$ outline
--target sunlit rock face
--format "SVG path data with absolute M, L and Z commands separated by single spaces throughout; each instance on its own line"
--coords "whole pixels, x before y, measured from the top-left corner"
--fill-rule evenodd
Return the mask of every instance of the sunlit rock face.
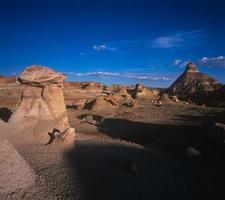
M 199 72 L 197 66 L 190 62 L 187 65 L 185 70 L 183 74 L 168 88 L 167 92 L 171 94 L 174 94 L 180 96 L 185 96 L 198 92 L 202 92 L 213 91 L 218 88 L 218 82 L 214 79 L 206 74 Z
M 190 61 L 186 67 L 185 73 L 186 72 L 199 72 L 199 71 L 196 65 L 191 62 Z
M 34 131 L 36 139 L 41 140 L 41 143 L 47 143 L 49 138 L 48 131 L 52 131 L 53 129 L 57 129 L 61 133 L 65 132 L 70 127 L 67 115 L 64 101 L 63 88 L 63 83 L 66 78 L 64 75 L 49 68 L 42 66 L 34 65 L 25 69 L 18 78 L 17 81 L 21 84 L 25 86 L 19 103 L 17 107 L 9 120 L 9 124 L 18 124 L 18 123 L 26 125 L 28 123 L 33 124 L 39 131 Z
M 136 84 L 134 91 L 133 97 L 136 99 L 156 99 L 157 97 L 157 95 L 156 95 L 144 85 L 142 84 Z
M 4 135 L 0 132 L 0 138 L 1 142 L 0 149 L 0 171 L 1 169 L 0 178 L 0 199 L 7 199 L 8 194 L 16 194 L 22 191 L 26 190 L 30 187 L 35 183 L 35 175 L 33 171 L 13 146 L 10 141 L 6 139 Z

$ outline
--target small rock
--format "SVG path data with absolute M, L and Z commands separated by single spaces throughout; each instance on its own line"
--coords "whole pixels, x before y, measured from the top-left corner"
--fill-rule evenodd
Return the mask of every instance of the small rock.
M 200 151 L 193 147 L 188 147 L 186 150 L 186 154 L 188 158 L 193 159 L 199 158 L 201 155 Z

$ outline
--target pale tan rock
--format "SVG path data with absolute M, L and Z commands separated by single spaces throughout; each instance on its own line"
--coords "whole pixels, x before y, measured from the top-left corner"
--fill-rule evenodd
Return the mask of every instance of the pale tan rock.
M 179 98 L 178 100 L 177 96 L 171 96 L 171 100 L 173 100 L 175 102 L 179 102 Z
M 100 96 L 90 101 L 86 102 L 84 108 L 86 109 L 100 112 L 101 111 L 106 111 L 110 112 L 115 110 L 115 107 L 116 109 L 118 105 L 117 104 L 112 98 L 107 96 L 108 97 Z
M 164 104 L 174 104 L 175 102 L 171 99 L 170 98 L 168 94 L 167 93 L 163 93 L 160 98 L 160 101 Z
M 22 83 L 21 84 L 37 86 L 45 86 L 46 84 L 48 85 L 49 83 L 61 85 L 66 78 L 66 76 L 47 67 L 42 66 L 38 65 L 33 65 L 28 67 L 21 73 L 21 74 L 18 78 L 18 82 Z
M 34 173 L 33 171 L 17 151 L 9 141 L 0 133 L 0 139 L 1 143 L 0 148 L 0 172 L 1 170 L 0 177 L 0 197 L 3 198 L 5 193 L 5 195 L 16 193 L 22 191 L 20 190 L 25 190 L 32 186 L 34 183 L 36 178 Z
M 46 144 L 49 140 L 48 132 L 50 132 L 54 129 L 58 129 L 62 133 L 66 130 L 70 128 L 65 105 L 64 101 L 63 88 L 63 82 L 66 78 L 62 73 L 56 72 L 49 68 L 41 66 L 34 65 L 25 69 L 22 73 L 18 78 L 18 82 L 26 86 L 25 87 L 20 100 L 20 101 L 16 109 L 9 120 L 9 124 L 20 126 L 25 126 L 29 122 L 34 129 L 32 132 L 35 142 L 39 143 Z
M 136 99 L 149 99 L 151 100 L 158 99 L 158 92 L 157 94 L 155 90 L 154 92 L 147 88 L 145 85 L 141 84 L 136 84 L 133 94 L 133 97 Z

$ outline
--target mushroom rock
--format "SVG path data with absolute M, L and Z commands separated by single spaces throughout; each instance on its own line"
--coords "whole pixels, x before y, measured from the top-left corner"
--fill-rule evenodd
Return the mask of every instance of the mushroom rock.
M 41 143 L 48 143 L 49 137 L 48 132 L 57 129 L 61 133 L 65 133 L 70 127 L 67 115 L 64 101 L 63 88 L 63 83 L 66 78 L 66 76 L 47 67 L 37 65 L 33 65 L 25 69 L 17 79 L 19 83 L 25 86 L 19 102 L 16 109 L 9 120 L 9 123 L 16 125 L 20 124 L 26 126 L 28 122 L 34 127 L 33 132 L 36 140 Z

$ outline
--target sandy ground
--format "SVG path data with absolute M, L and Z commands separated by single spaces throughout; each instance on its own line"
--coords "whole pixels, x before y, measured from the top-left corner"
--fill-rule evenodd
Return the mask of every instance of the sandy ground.
M 203 124 L 212 121 L 225 122 L 225 109 L 209 108 L 186 105 L 165 105 L 158 107 L 151 104 L 147 101 L 139 101 L 139 108 L 128 108 L 123 106 L 111 113 L 83 110 L 76 110 L 72 108 L 67 110 L 71 126 L 75 128 L 77 133 L 75 147 L 62 155 L 57 144 L 46 146 L 37 145 L 33 146 L 21 145 L 12 136 L 11 140 L 22 156 L 34 171 L 38 177 L 34 186 L 22 194 L 8 196 L 8 199 L 87 199 L 92 200 L 139 199 L 213 199 L 224 199 L 225 163 L 224 147 L 213 144 L 206 136 Z M 18 97 L 9 95 L 6 97 L 0 96 L 0 117 L 7 121 L 11 111 L 16 105 Z M 90 113 L 95 120 L 99 122 L 97 126 L 83 122 L 83 118 Z M 188 156 L 186 150 L 191 147 L 201 153 L 197 156 Z M 24 140 L 22 135 L 19 140 Z M 80 98 L 79 93 L 76 98 Z

